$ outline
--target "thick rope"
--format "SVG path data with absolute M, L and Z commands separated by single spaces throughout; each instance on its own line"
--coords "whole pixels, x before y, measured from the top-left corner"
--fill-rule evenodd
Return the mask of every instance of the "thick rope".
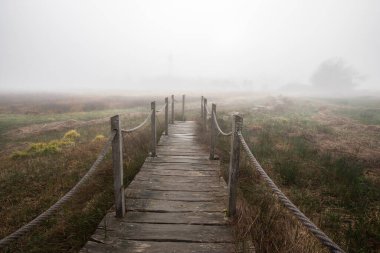
M 45 221 L 56 212 L 61 209 L 62 206 L 71 199 L 96 171 L 100 163 L 104 158 L 107 153 L 116 134 L 116 131 L 113 131 L 107 141 L 102 150 L 99 154 L 96 160 L 93 164 L 89 170 L 73 188 L 48 209 L 41 214 L 30 222 L 11 234 L 0 240 L 0 250 L 7 246 L 11 243 L 24 235 L 29 232 L 35 227 Z
M 143 122 L 137 126 L 133 128 L 129 129 L 121 129 L 121 132 L 124 133 L 130 133 L 135 131 L 139 129 L 145 125 L 148 121 L 149 120 L 151 115 L 153 111 L 151 111 L 147 116 Z
M 308 218 L 294 205 L 276 185 L 272 180 L 267 174 L 256 159 L 249 148 L 240 130 L 238 133 L 239 139 L 243 146 L 243 148 L 258 171 L 263 179 L 264 179 L 271 189 L 277 196 L 283 205 L 309 230 L 314 236 L 318 238 L 323 245 L 329 248 L 330 252 L 339 253 L 344 253 L 344 251 L 334 242 L 322 231 Z
M 224 136 L 231 136 L 232 132 L 232 131 L 227 133 L 223 132 L 220 127 L 217 121 L 216 115 L 213 111 L 213 117 L 215 125 L 219 133 Z

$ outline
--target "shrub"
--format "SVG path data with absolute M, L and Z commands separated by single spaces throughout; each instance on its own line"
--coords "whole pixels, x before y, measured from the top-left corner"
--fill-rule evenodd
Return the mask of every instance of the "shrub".
M 63 139 L 66 139 L 74 141 L 78 139 L 80 136 L 80 134 L 75 130 L 71 130 L 67 132 L 64 135 Z
M 57 153 L 61 151 L 62 147 L 73 145 L 80 135 L 77 131 L 73 130 L 71 130 L 66 133 L 62 139 L 54 140 L 53 140 L 49 142 L 43 142 L 33 143 L 29 145 L 29 146 L 26 150 L 20 151 L 15 151 L 11 156 L 11 158 L 17 159 L 18 158 L 30 157 L 40 155 L 44 155 L 53 154 Z
M 94 141 L 101 141 L 105 139 L 105 136 L 101 134 L 98 134 L 98 136 L 97 134 L 93 140 Z
M 11 157 L 14 158 L 20 158 L 32 156 L 41 155 L 45 155 L 49 154 L 58 153 L 60 150 L 60 146 L 58 142 L 54 141 L 46 143 L 32 143 L 28 148 L 28 149 L 21 151 L 17 151 L 13 153 Z

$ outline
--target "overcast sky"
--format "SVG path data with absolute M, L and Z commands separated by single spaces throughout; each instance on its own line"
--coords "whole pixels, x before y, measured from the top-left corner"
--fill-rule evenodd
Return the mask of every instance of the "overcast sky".
M 158 79 L 163 83 L 170 79 L 199 81 L 201 87 L 211 79 L 215 86 L 220 81 L 242 82 L 247 79 L 254 88 L 276 88 L 292 82 L 309 84 L 311 76 L 322 62 L 328 59 L 338 57 L 354 67 L 365 78 L 360 87 L 364 89 L 380 89 L 380 0 L 255 0 L 193 0 L 189 1 L 173 0 L 108 0 L 0 0 L 0 90 L 61 90 L 95 88 L 104 89 L 133 89 L 138 84 L 140 88 L 148 88 Z M 187 83 L 178 81 L 182 86 Z

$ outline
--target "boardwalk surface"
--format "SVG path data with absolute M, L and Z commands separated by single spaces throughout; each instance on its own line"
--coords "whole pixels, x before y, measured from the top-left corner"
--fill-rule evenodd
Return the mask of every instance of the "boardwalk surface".
M 84 247 L 81 252 L 131 252 L 154 253 L 163 252 L 168 253 L 181 252 L 188 253 L 193 252 L 214 253 L 234 252 L 232 232 L 225 217 L 226 199 L 226 186 L 219 174 L 219 167 L 217 162 L 208 160 L 208 154 L 196 140 L 196 122 L 177 122 L 169 127 L 169 136 L 162 136 L 158 145 L 156 158 L 147 158 L 140 171 L 126 190 L 126 203 L 127 213 L 125 217 L 121 219 L 114 218 L 114 212 L 108 213 L 103 220 L 89 242 Z

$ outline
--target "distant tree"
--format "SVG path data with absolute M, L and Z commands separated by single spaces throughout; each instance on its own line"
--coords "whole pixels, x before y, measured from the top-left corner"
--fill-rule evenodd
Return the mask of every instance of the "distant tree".
M 332 58 L 321 63 L 320 65 L 311 77 L 310 81 L 313 86 L 318 89 L 325 90 L 323 91 L 351 90 L 359 85 L 359 81 L 363 79 L 353 67 L 348 65 L 345 61 L 339 58 Z

